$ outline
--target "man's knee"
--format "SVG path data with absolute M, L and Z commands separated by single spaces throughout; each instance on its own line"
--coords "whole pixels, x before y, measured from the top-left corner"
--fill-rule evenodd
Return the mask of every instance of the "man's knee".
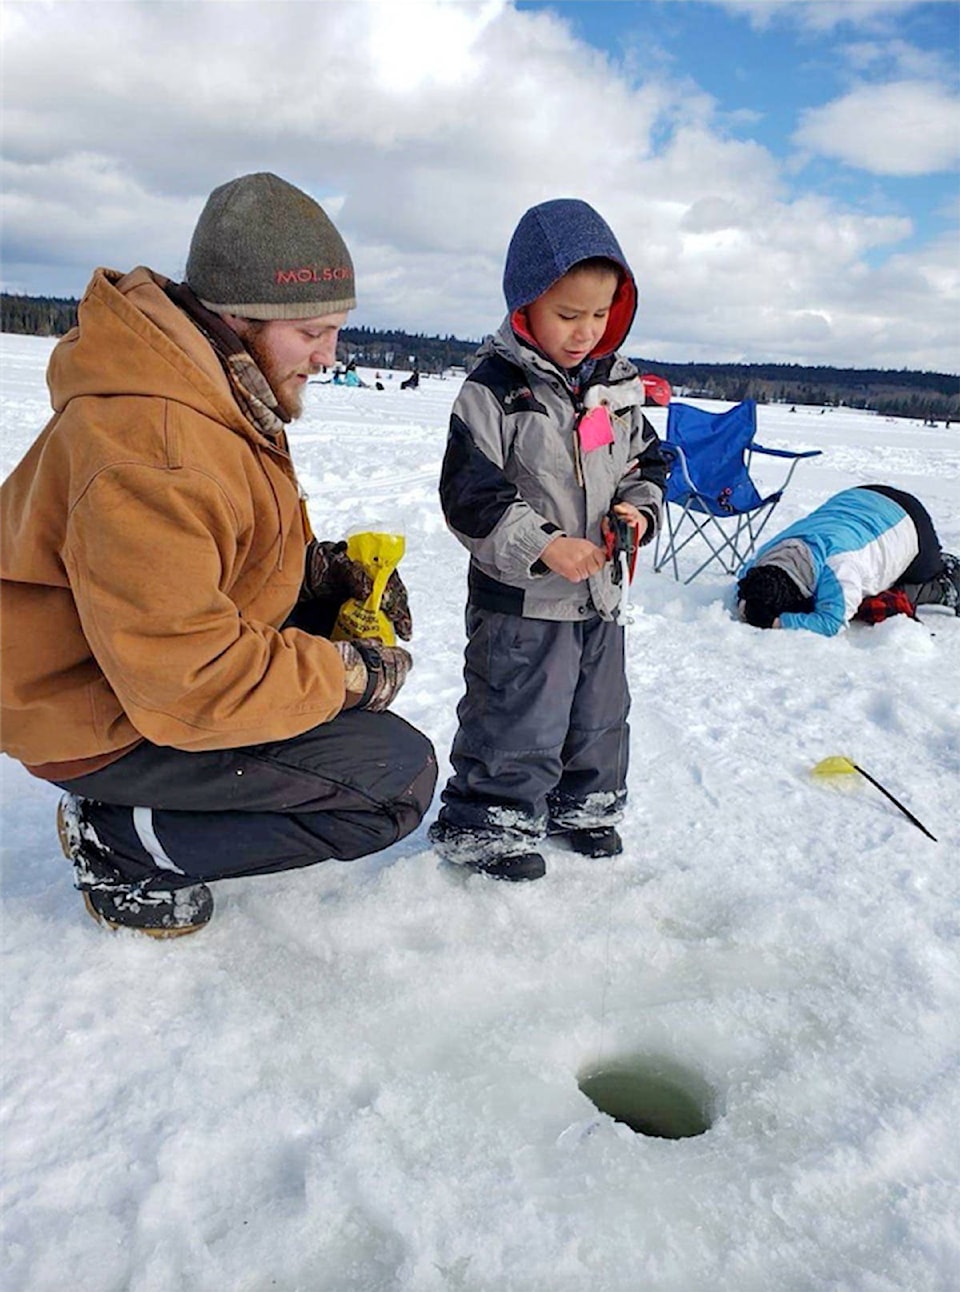
M 350 761 L 350 775 L 375 804 L 379 804 L 396 822 L 403 836 L 415 829 L 431 804 L 436 786 L 438 771 L 436 754 L 432 743 L 423 733 L 399 716 L 389 712 L 371 713 L 362 712 L 343 716 L 353 718 L 351 735 L 341 748 Z
M 435 750 L 429 739 L 415 728 L 404 723 L 406 730 L 403 737 L 408 767 L 413 773 L 409 786 L 398 801 L 404 824 L 402 835 L 408 834 L 419 824 L 432 802 L 437 780 L 438 770 Z
M 257 749 L 257 759 L 265 763 L 278 784 L 281 802 L 262 805 L 300 811 L 326 810 L 393 811 L 395 805 L 403 804 L 415 807 L 422 815 L 430 804 L 437 774 L 436 756 L 429 738 L 394 713 L 353 709 L 288 741 Z

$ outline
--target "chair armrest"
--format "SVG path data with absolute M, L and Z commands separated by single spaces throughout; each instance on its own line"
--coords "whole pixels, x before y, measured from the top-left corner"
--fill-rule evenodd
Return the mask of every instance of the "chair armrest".
M 752 443 L 749 447 L 752 451 L 778 457 L 790 459 L 799 459 L 822 455 L 823 450 L 792 451 L 788 450 L 767 448 L 756 443 Z
M 661 441 L 660 450 L 669 460 L 671 473 L 678 464 L 683 479 L 686 486 L 691 493 L 697 493 L 697 489 L 690 476 L 684 453 L 680 446 L 668 441 Z

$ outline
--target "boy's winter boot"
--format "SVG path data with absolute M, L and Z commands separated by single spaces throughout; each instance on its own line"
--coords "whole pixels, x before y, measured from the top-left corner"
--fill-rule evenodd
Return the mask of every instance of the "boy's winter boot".
M 492 878 L 513 881 L 528 881 L 543 877 L 547 871 L 544 859 L 540 853 L 531 851 L 495 857 L 482 861 L 463 863 L 477 873 L 484 874 Z
M 561 832 L 561 837 L 565 838 L 571 849 L 578 854 L 593 858 L 606 858 L 620 855 L 624 849 L 620 833 L 613 827 L 601 827 L 573 829 Z
M 949 553 L 942 553 L 943 568 L 941 572 L 923 584 L 904 584 L 902 589 L 916 606 L 927 605 L 941 605 L 954 610 L 955 616 L 960 616 L 960 557 Z
M 86 908 L 94 919 L 112 929 L 127 928 L 157 938 L 177 937 L 197 931 L 210 921 L 213 909 L 212 895 L 208 887 L 201 883 L 173 889 L 155 886 L 155 880 L 145 880 L 133 883 L 126 879 L 90 841 L 92 831 L 85 821 L 83 799 L 68 793 L 59 802 L 57 817 L 58 834 L 64 855 L 74 864 L 75 886 L 82 894 Z
M 544 877 L 547 866 L 541 854 L 535 851 L 509 851 L 501 834 L 493 835 L 489 831 L 448 824 L 439 818 L 428 828 L 428 838 L 444 860 L 492 878 L 511 881 L 528 881 Z

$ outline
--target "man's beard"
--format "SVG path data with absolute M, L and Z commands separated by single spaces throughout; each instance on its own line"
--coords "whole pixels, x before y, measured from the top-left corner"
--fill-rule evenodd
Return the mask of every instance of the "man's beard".
M 286 374 L 282 372 L 265 347 L 261 345 L 259 328 L 254 327 L 243 338 L 244 346 L 253 358 L 272 390 L 283 415 L 288 420 L 295 420 L 300 417 L 303 411 L 302 389 L 299 382 L 290 383 L 289 378 L 296 378 L 296 371 Z

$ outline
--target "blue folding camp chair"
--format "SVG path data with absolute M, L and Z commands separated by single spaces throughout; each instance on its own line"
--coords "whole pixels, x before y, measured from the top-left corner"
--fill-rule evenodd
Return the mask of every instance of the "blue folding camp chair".
M 675 401 L 669 405 L 666 437 L 661 446 L 671 466 L 666 492 L 665 525 L 656 538 L 653 569 L 659 571 L 669 564 L 676 579 L 680 579 L 677 557 L 698 535 L 707 545 L 708 555 L 683 581 L 689 583 L 716 560 L 727 574 L 735 574 L 751 554 L 792 476 L 799 460 L 819 455 L 820 449 L 801 452 L 766 448 L 754 442 L 756 431 L 756 403 L 749 399 L 720 414 Z M 790 460 L 789 471 L 777 491 L 762 497 L 750 475 L 753 453 Z

